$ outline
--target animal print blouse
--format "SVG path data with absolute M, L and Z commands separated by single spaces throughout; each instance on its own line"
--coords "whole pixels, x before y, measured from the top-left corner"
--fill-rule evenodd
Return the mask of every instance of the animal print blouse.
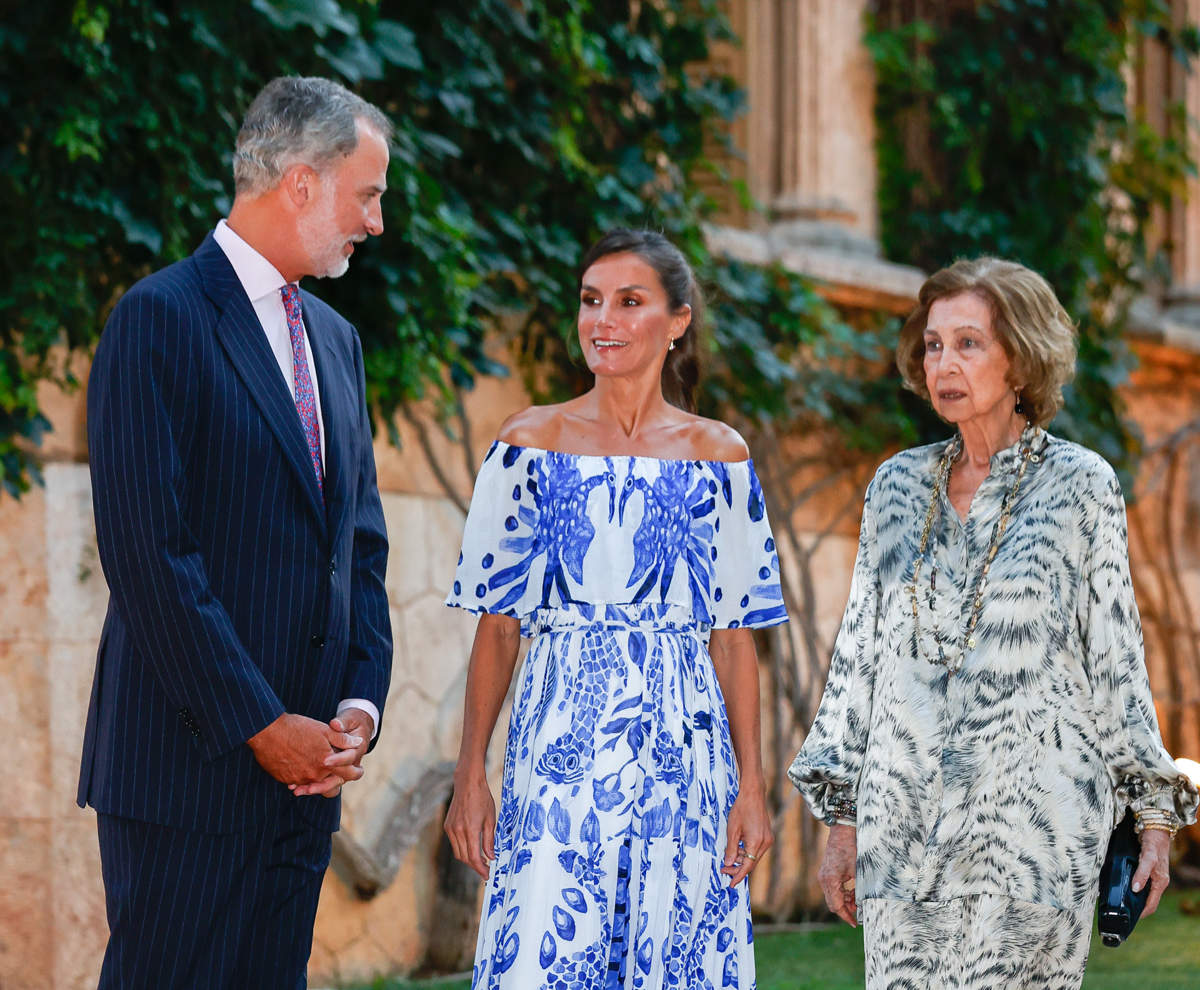
M 964 524 L 943 492 L 926 554 L 936 554 L 936 586 L 931 587 L 932 560 L 922 566 L 916 594 L 923 643 L 918 645 L 910 585 L 943 442 L 902 452 L 882 464 L 868 489 L 851 589 L 818 716 L 788 773 L 817 816 L 832 823 L 838 799 L 857 800 L 858 896 L 933 901 L 988 892 L 1069 909 L 1089 908 L 1115 816 L 1124 806 L 1169 808 L 1185 821 L 1195 820 L 1197 791 L 1178 771 L 1161 742 L 1143 658 L 1140 624 L 1129 573 L 1124 502 L 1112 467 L 1089 450 L 1036 429 L 1032 454 L 1004 536 L 990 569 L 972 649 L 962 638 L 1001 504 L 1019 466 L 1019 443 L 994 455 Z M 928 639 L 936 626 L 962 654 L 962 668 L 951 674 Z

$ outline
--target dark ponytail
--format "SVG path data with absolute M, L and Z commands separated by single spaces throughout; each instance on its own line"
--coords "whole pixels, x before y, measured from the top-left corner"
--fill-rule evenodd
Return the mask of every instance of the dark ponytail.
M 701 330 L 704 316 L 704 300 L 691 268 L 680 250 L 662 234 L 656 231 L 615 228 L 604 234 L 586 253 L 580 268 L 580 283 L 584 273 L 598 260 L 611 254 L 633 253 L 654 268 L 666 293 L 669 307 L 673 313 L 685 304 L 691 307 L 691 319 L 684 333 L 676 340 L 674 350 L 668 351 L 662 374 L 663 395 L 670 403 L 689 412 L 696 412 L 695 391 L 700 379 Z

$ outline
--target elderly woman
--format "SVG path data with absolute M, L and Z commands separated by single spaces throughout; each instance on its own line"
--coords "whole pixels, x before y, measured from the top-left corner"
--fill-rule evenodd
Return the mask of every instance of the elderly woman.
M 928 278 L 901 333 L 897 362 L 907 385 L 956 430 L 950 440 L 901 452 L 881 465 L 867 491 L 850 594 L 817 719 L 788 773 L 817 816 L 832 827 L 820 877 L 829 908 L 852 925 L 862 912 L 869 988 L 1078 988 L 1086 963 L 1099 872 L 1115 819 L 1132 807 L 1142 839 L 1136 889 L 1151 884 L 1146 914 L 1153 912 L 1168 882 L 1168 850 L 1175 829 L 1194 820 L 1198 795 L 1162 746 L 1148 683 L 1128 562 L 1124 502 L 1113 470 L 1099 455 L 1044 430 L 1059 408 L 1076 359 L 1074 327 L 1044 278 L 1017 263 L 985 258 L 957 263 Z

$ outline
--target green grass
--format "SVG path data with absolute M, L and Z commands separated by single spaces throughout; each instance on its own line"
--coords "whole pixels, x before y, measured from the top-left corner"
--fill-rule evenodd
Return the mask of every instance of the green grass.
M 853 929 L 840 922 L 835 926 L 825 926 L 807 931 L 772 934 L 760 934 L 754 939 L 758 990 L 840 990 L 844 988 L 862 988 L 864 983 L 863 946 L 861 928 Z
M 1197 990 L 1200 986 L 1200 917 L 1183 913 L 1181 906 L 1200 912 L 1200 895 L 1170 892 L 1154 917 L 1140 923 L 1129 942 L 1116 949 L 1105 948 L 1094 935 L 1083 990 Z M 864 981 L 861 929 L 823 928 L 805 932 L 760 935 L 755 941 L 759 990 L 861 990 Z
M 1083 986 L 1084 990 L 1196 990 L 1200 985 L 1200 895 L 1195 890 L 1182 893 L 1168 891 L 1155 915 L 1138 925 L 1128 942 L 1117 949 L 1104 948 L 1095 937 Z
M 1129 942 L 1117 949 L 1105 948 L 1094 938 L 1083 990 L 1197 990 L 1200 983 L 1200 894 L 1169 892 L 1157 914 L 1138 926 Z M 860 990 L 863 986 L 862 932 L 841 924 L 802 931 L 762 934 L 755 939 L 759 990 Z M 371 990 L 468 990 L 470 981 L 441 979 L 406 982 L 381 980 L 369 985 Z

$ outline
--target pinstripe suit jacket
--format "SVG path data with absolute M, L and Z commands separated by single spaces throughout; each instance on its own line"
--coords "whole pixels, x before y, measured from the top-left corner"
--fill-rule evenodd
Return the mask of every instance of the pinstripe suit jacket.
M 341 802 L 318 797 L 297 799 L 259 767 L 244 741 L 287 710 L 328 722 L 341 698 L 365 697 L 383 711 L 390 673 L 391 637 L 384 576 L 388 546 L 375 476 L 360 343 L 351 325 L 306 291 L 301 297 L 320 386 L 326 449 L 325 505 L 321 500 L 296 408 L 257 317 L 227 258 L 210 234 L 194 255 L 140 281 L 118 302 L 98 345 L 88 387 L 88 438 L 99 555 L 110 590 L 85 733 L 78 801 L 104 813 L 216 834 L 254 827 L 283 802 L 297 800 L 314 826 L 336 829 Z

